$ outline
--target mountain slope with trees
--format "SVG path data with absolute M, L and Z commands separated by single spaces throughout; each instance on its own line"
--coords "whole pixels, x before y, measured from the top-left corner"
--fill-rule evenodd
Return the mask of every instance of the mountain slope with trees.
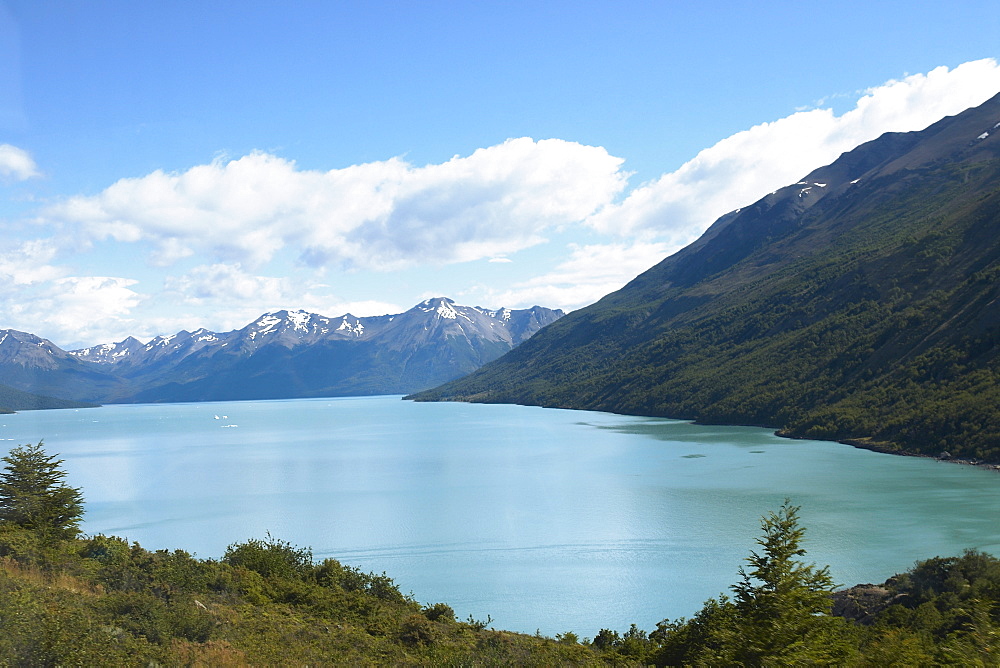
M 94 407 L 94 404 L 66 400 L 24 392 L 4 385 L 0 385 L 0 414 L 11 413 L 24 410 L 32 410 L 66 408 L 81 408 Z
M 942 120 L 920 132 L 886 134 L 750 206 L 722 217 L 698 240 L 591 306 L 571 313 L 522 346 L 471 375 L 412 398 L 531 404 L 774 427 L 791 436 L 843 440 L 881 449 L 1000 461 L 1000 281 L 1000 94 L 979 107 Z

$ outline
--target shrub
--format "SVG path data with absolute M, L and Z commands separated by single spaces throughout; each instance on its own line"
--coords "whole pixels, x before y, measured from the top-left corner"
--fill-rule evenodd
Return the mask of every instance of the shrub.
M 443 603 L 437 603 L 422 610 L 422 614 L 428 619 L 432 621 L 451 622 L 455 622 L 455 614 L 452 607 Z
M 254 571 L 266 578 L 274 577 L 289 579 L 301 579 L 311 572 L 313 565 L 311 548 L 298 548 L 287 542 L 274 538 L 268 533 L 264 540 L 251 539 L 244 543 L 233 544 L 228 547 L 222 562 L 235 566 L 240 566 Z

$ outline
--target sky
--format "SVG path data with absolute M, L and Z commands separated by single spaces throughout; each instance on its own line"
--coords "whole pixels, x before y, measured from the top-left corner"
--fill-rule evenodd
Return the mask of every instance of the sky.
M 464 305 L 576 309 L 592 303 L 698 237 L 720 215 L 750 203 L 886 131 L 915 131 L 1000 93 L 1000 13 L 991 1 L 845 3 L 634 1 L 321 1 L 275 2 L 204 0 L 163 3 L 123 1 L 0 0 L 0 326 L 37 334 L 66 349 L 201 328 L 228 332 L 271 310 L 299 309 L 330 316 L 399 313 L 429 297 L 447 296 Z

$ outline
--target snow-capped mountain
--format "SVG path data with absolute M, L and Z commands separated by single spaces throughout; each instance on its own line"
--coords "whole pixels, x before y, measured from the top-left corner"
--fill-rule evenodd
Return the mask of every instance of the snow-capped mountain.
M 429 299 L 400 314 L 362 318 L 347 314 L 333 318 L 308 312 L 283 310 L 264 314 L 240 329 L 222 333 L 200 330 L 156 337 L 145 344 L 131 336 L 120 341 L 67 352 L 44 339 L 12 330 L 0 330 L 0 382 L 22 390 L 88 401 L 117 402 L 186 401 L 392 393 L 405 393 L 428 387 L 472 371 L 518 345 L 542 327 L 563 315 L 561 311 L 539 307 L 517 310 L 462 306 L 447 298 Z
M 78 359 L 99 364 L 120 364 L 124 366 L 132 366 L 149 363 L 166 358 L 186 356 L 218 341 L 220 336 L 203 328 L 193 332 L 181 331 L 173 335 L 156 337 L 145 344 L 131 336 L 122 341 L 68 352 Z
M 82 396 L 91 396 L 117 393 L 122 383 L 119 379 L 61 349 L 50 341 L 29 333 L 9 329 L 0 331 L 0 384 L 28 393 L 70 399 Z
M 206 349 L 212 354 L 224 348 L 249 356 L 265 346 L 278 345 L 290 349 L 329 340 L 362 341 L 379 340 L 396 349 L 411 347 L 417 342 L 427 342 L 439 336 L 463 337 L 470 340 L 479 339 L 517 345 L 543 326 L 561 316 L 563 312 L 539 307 L 514 311 L 504 308 L 495 311 L 478 307 L 462 306 L 447 298 L 431 298 L 400 314 L 358 318 L 350 314 L 332 318 L 299 310 L 282 310 L 264 314 L 243 328 L 226 333 L 216 333 L 201 329 L 194 332 L 182 331 L 170 336 L 159 336 L 144 344 L 131 336 L 122 341 L 72 351 L 68 354 L 86 362 L 140 366 L 167 359 L 177 361 Z
M 26 368 L 34 367 L 51 369 L 59 367 L 59 362 L 68 358 L 69 354 L 59 348 L 50 341 L 29 333 L 9 329 L 0 331 L 0 363 L 15 363 Z
M 142 342 L 131 336 L 120 342 L 101 345 L 69 352 L 69 354 L 81 360 L 92 362 L 112 364 L 127 360 L 133 360 L 139 351 L 146 347 Z M 150 342 L 150 346 L 154 345 Z

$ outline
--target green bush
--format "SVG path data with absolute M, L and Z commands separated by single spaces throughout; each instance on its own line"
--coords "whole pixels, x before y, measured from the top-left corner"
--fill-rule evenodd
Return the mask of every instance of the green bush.
M 455 614 L 452 607 L 443 603 L 437 603 L 433 605 L 423 608 L 421 612 L 428 619 L 432 621 L 451 622 L 455 622 Z
M 111 566 L 119 566 L 128 563 L 130 556 L 130 550 L 128 542 L 121 538 L 99 534 L 86 539 L 82 544 L 79 552 L 80 556 L 86 559 L 92 559 L 102 565 Z
M 377 575 L 373 573 L 366 573 L 357 568 L 343 565 L 336 560 L 327 558 L 314 569 L 314 576 L 317 582 L 324 587 L 338 588 L 348 592 L 362 592 L 384 601 L 402 603 L 407 599 L 399 590 L 392 579 L 384 573 Z
M 401 642 L 407 645 L 416 646 L 423 646 L 431 644 L 434 640 L 435 634 L 434 624 L 426 617 L 420 614 L 412 614 L 403 620 L 401 624 L 398 636 Z
M 251 539 L 244 543 L 233 544 L 228 547 L 223 558 L 223 562 L 233 566 L 240 566 L 256 572 L 267 579 L 271 577 L 290 579 L 297 578 L 301 579 L 311 573 L 313 565 L 311 548 L 300 548 L 267 534 L 266 539 Z

